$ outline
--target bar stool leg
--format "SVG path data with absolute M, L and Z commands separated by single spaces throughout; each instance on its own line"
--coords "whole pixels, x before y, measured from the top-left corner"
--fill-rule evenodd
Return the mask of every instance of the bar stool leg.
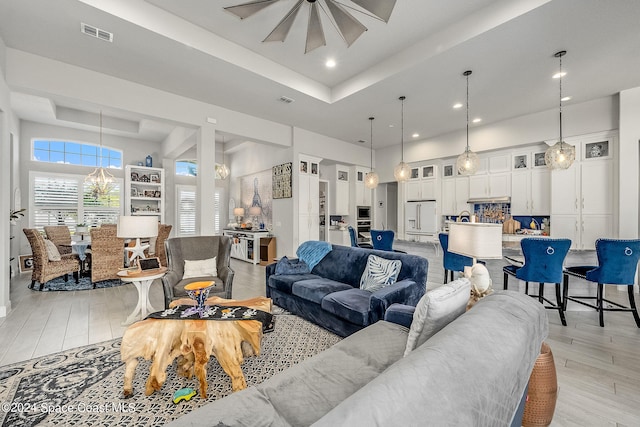
M 599 313 L 599 323 L 601 327 L 604 327 L 603 306 L 603 285 L 602 283 L 598 283 L 597 288 L 597 310 Z
M 566 311 L 567 306 L 568 286 L 569 278 L 567 274 L 563 274 L 563 311 Z
M 505 272 L 503 274 L 503 289 L 506 290 L 508 289 L 508 280 L 509 274 Z
M 448 280 L 448 274 L 449 274 L 448 270 L 445 269 L 444 272 L 444 284 L 447 284 Z
M 560 283 L 556 283 L 555 285 L 557 305 L 559 312 L 560 318 L 563 326 L 567 325 L 564 313 L 564 307 L 561 295 L 560 288 Z
M 632 311 L 637 327 L 640 328 L 640 317 L 637 310 L 633 293 L 634 287 L 635 286 L 632 285 L 628 286 L 628 291 L 630 307 Z
M 539 287 L 538 298 L 540 303 L 544 304 L 544 297 L 543 299 L 544 293 L 544 283 L 540 282 L 542 283 L 539 283 Z

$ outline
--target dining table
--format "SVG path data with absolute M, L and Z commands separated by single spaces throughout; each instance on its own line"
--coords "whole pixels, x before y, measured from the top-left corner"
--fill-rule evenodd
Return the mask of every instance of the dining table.
M 88 272 L 86 260 L 87 256 L 87 251 L 91 246 L 91 242 L 90 238 L 85 240 L 73 241 L 67 244 L 62 244 L 61 246 L 69 247 L 72 249 L 72 253 L 77 254 L 80 261 L 80 271 L 81 275 L 85 275 Z

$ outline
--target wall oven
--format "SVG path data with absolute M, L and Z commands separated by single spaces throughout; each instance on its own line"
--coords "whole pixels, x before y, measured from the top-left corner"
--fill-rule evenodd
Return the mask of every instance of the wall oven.
M 371 206 L 357 206 L 357 229 L 357 239 L 359 243 L 366 242 L 369 240 L 360 233 L 365 233 L 367 236 L 371 229 Z
M 371 207 L 369 206 L 357 206 L 357 220 L 371 220 Z

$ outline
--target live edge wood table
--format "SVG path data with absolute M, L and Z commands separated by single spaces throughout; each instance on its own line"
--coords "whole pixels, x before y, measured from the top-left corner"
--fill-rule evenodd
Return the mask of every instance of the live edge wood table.
M 263 324 L 258 320 L 201 320 L 197 317 L 189 319 L 163 319 L 149 318 L 129 326 L 123 337 L 121 347 L 121 359 L 125 363 L 124 396 L 129 398 L 133 393 L 132 383 L 139 356 L 152 361 L 144 392 L 147 396 L 161 388 L 166 378 L 166 369 L 177 358 L 177 373 L 188 378 L 195 374 L 200 383 L 200 397 L 206 398 L 207 385 L 206 376 L 206 369 L 210 356 L 214 355 L 225 372 L 231 379 L 233 392 L 247 387 L 241 365 L 245 357 L 260 355 Z M 271 298 L 261 297 L 244 300 L 225 299 L 213 296 L 207 299 L 205 305 L 230 306 L 242 306 L 271 313 L 272 303 Z M 169 309 L 186 305 L 195 306 L 197 302 L 187 298 L 172 301 Z

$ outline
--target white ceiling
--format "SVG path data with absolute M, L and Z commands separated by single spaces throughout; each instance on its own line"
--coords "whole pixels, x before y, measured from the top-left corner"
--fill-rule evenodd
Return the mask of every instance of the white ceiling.
M 108 2 L 97 0 L 0 0 L 0 35 L 8 47 L 30 52 L 277 122 L 292 125 L 351 142 L 369 139 L 369 116 L 374 116 L 374 148 L 400 143 L 400 95 L 405 95 L 405 141 L 418 131 L 421 140 L 465 127 L 464 109 L 452 110 L 453 102 L 464 102 L 465 82 L 462 72 L 470 68 L 470 115 L 484 119 L 481 125 L 557 107 L 557 81 L 550 78 L 559 66 L 552 54 L 561 49 L 569 51 L 562 62 L 567 74 L 563 82 L 565 94 L 572 96 L 571 104 L 612 95 L 623 89 L 640 86 L 640 0 L 398 0 L 388 24 L 355 12 L 356 17 L 369 29 L 348 49 L 324 14 L 322 18 L 328 45 L 304 55 L 306 16 L 301 11 L 285 43 L 260 43 L 296 1 L 282 0 L 243 21 L 222 8 L 244 0 L 112 0 Z M 57 122 L 48 105 L 96 113 L 102 106 L 87 106 L 70 99 L 45 99 L 37 94 L 12 96 L 18 116 L 34 121 Z M 158 141 L 177 124 L 156 122 L 153 117 L 136 117 L 122 111 L 109 111 L 110 117 L 143 122 L 139 136 Z M 114 33 L 113 44 L 80 34 L 80 21 Z M 324 68 L 324 61 L 334 57 L 338 65 L 333 69 Z M 277 100 L 284 95 L 296 101 L 287 105 Z

